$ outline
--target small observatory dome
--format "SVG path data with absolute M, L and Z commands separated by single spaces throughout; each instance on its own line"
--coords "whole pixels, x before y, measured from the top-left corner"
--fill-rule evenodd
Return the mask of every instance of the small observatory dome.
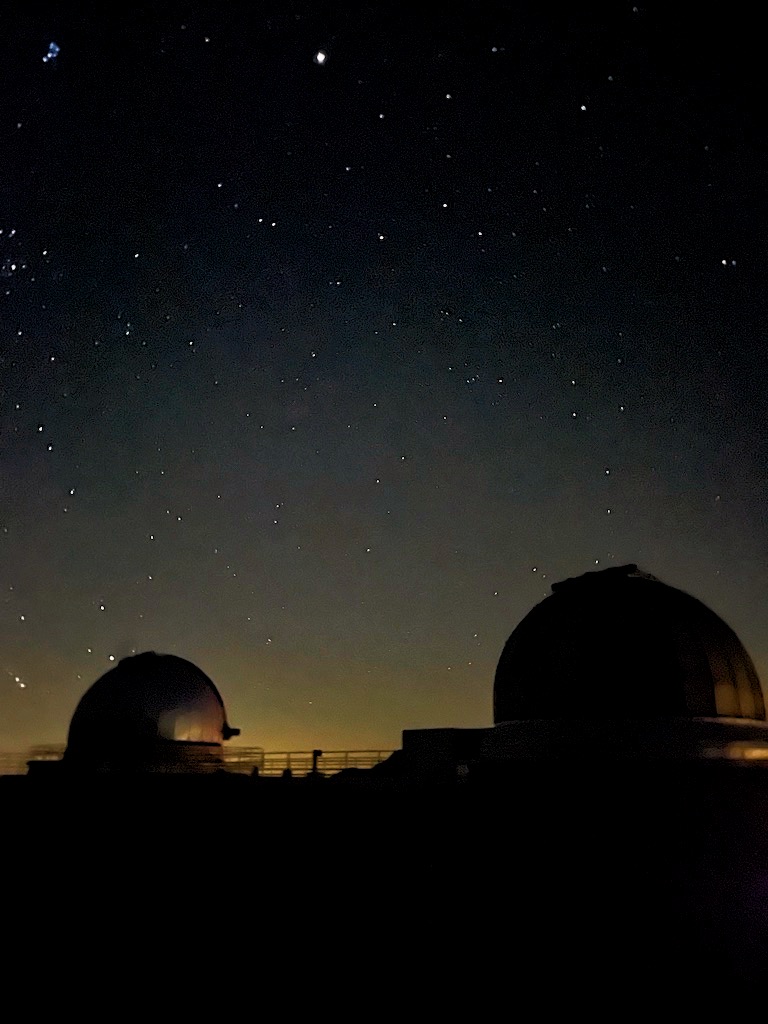
M 761 721 L 766 719 L 764 700 L 756 671 L 749 655 L 732 629 L 703 603 L 639 570 L 633 564 L 587 574 L 552 585 L 552 594 L 531 610 L 513 631 L 502 652 L 494 678 L 494 723 L 538 719 L 736 718 Z
M 176 656 L 146 652 L 123 660 L 97 680 L 80 700 L 71 721 L 64 761 L 70 767 L 90 770 L 193 771 L 216 765 L 220 761 L 221 743 L 240 732 L 228 726 L 223 701 L 213 682 L 191 662 Z

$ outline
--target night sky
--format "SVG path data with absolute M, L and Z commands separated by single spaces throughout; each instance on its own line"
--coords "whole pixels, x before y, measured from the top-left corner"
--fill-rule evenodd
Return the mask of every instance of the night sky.
M 402 728 L 490 725 L 493 675 L 504 641 L 522 616 L 561 578 L 629 561 L 704 600 L 736 630 L 768 679 L 768 557 L 765 321 L 768 223 L 762 39 L 756 14 L 718 21 L 708 9 L 675 21 L 668 5 L 584 4 L 567 14 L 539 3 L 457 4 L 458 12 L 427 14 L 426 4 L 230 3 L 20 6 L 4 17 L 0 44 L 0 750 L 64 741 L 71 713 L 86 687 L 124 655 L 150 649 L 189 657 L 217 682 L 242 743 L 273 750 L 397 748 Z

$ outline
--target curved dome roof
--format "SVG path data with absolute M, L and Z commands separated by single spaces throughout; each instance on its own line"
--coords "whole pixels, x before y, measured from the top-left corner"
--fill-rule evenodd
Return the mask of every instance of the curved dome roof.
M 552 585 L 553 593 L 528 613 L 508 638 L 497 667 L 494 686 L 494 721 L 561 718 L 733 717 L 764 721 L 766 714 L 760 683 L 752 661 L 735 633 L 723 620 L 698 600 L 629 565 L 595 572 Z
M 71 720 L 66 756 L 69 760 L 94 756 L 98 751 L 109 752 L 109 761 L 121 752 L 145 749 L 154 745 L 218 745 L 240 731 L 228 726 L 222 698 L 210 678 L 192 663 L 180 657 L 146 652 L 123 660 L 97 680 L 82 697 Z

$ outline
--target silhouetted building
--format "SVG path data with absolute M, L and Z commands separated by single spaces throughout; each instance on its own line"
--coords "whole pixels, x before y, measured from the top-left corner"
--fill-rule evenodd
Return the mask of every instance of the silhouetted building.
M 310 922 L 310 966 L 323 962 L 323 980 L 354 964 L 359 974 L 372 967 L 374 983 L 404 981 L 409 963 L 429 979 L 429 999 L 453 976 L 465 981 L 469 1008 L 495 978 L 518 999 L 545 1006 L 552 985 L 561 985 L 571 1007 L 610 994 L 610 1013 L 651 990 L 657 1006 L 669 1005 L 669 992 L 704 995 L 763 992 L 768 971 L 768 775 L 748 765 L 768 765 L 768 728 L 760 685 L 751 660 L 732 630 L 699 601 L 626 565 L 564 582 L 523 618 L 503 648 L 495 678 L 492 727 L 405 730 L 402 748 L 374 769 L 351 769 L 325 778 L 316 770 L 305 780 L 278 779 L 195 772 L 220 767 L 222 744 L 232 734 L 220 695 L 209 678 L 184 659 L 148 654 L 126 659 L 87 690 L 73 716 L 65 759 L 31 771 L 68 780 L 62 786 L 5 778 L 4 824 L 12 842 L 13 879 L 26 900 L 25 914 L 36 930 L 59 900 L 60 918 L 100 937 L 113 920 L 133 944 L 166 907 L 191 914 L 189 929 L 159 928 L 163 943 L 189 941 L 190 963 L 199 953 L 202 932 L 195 915 L 202 908 L 215 921 L 234 892 L 242 919 L 265 920 L 278 930 L 259 928 L 259 958 L 277 950 L 280 971 L 300 922 Z M 228 843 L 212 841 L 221 822 L 239 823 Z M 245 978 L 252 973 L 254 950 L 245 943 Z M 350 922 L 363 938 L 350 942 Z
M 240 732 L 228 725 L 223 700 L 210 678 L 192 663 L 179 657 L 147 652 L 123 659 L 94 683 L 81 699 L 72 718 L 62 768 L 74 771 L 101 772 L 192 772 L 213 770 L 221 766 L 222 743 Z
M 724 717 L 765 720 L 765 707 L 759 681 L 751 659 L 735 633 L 718 616 L 697 599 L 629 565 L 586 574 L 554 584 L 551 595 L 529 612 L 509 637 L 499 660 L 494 683 L 494 723 L 516 720 L 593 718 Z
M 493 726 L 486 728 L 436 728 L 403 731 L 402 749 L 374 768 L 361 773 L 340 772 L 332 781 L 361 783 L 391 780 L 403 785 L 485 779 L 520 761 L 625 761 L 768 760 L 768 725 L 760 682 L 751 659 L 733 630 L 703 603 L 628 564 L 553 584 L 552 593 L 525 616 L 506 641 L 496 669 L 493 696 Z M 223 701 L 213 682 L 197 667 L 182 658 L 149 652 L 125 659 L 95 682 L 82 698 L 72 718 L 65 756 L 54 767 L 70 772 L 200 772 L 222 768 L 222 743 L 239 732 L 228 725 Z M 29 762 L 33 774 L 50 771 L 52 762 Z M 312 778 L 317 779 L 320 750 L 312 751 Z
M 761 685 L 749 655 L 732 629 L 703 603 L 641 571 L 633 564 L 585 574 L 553 585 L 552 594 L 532 609 L 512 632 L 502 652 L 494 678 L 494 728 L 408 730 L 403 733 L 402 769 L 454 777 L 520 760 L 687 760 L 705 758 L 768 758 L 768 727 Z

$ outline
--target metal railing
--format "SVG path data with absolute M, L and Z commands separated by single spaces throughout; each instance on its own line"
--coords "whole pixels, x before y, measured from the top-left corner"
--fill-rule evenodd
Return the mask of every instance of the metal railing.
M 348 768 L 368 769 L 383 761 L 391 755 L 392 750 L 322 751 L 316 756 L 315 751 L 265 751 L 258 748 L 227 748 L 224 752 L 223 760 L 228 770 L 233 771 L 252 773 L 255 767 L 260 775 L 271 776 L 281 775 L 288 769 L 295 776 L 305 775 L 313 771 L 315 764 L 318 771 L 324 774 L 334 774 Z
M 315 764 L 317 771 L 323 774 L 334 774 L 348 768 L 367 769 L 387 759 L 393 750 L 301 751 L 266 751 L 260 747 L 224 746 L 222 757 L 225 769 L 231 772 L 251 775 L 257 768 L 259 775 L 272 777 L 283 775 L 288 768 L 293 776 L 302 776 L 312 772 Z M 36 746 L 27 751 L 0 753 L 0 775 L 26 775 L 29 761 L 59 761 L 64 753 L 64 745 Z

